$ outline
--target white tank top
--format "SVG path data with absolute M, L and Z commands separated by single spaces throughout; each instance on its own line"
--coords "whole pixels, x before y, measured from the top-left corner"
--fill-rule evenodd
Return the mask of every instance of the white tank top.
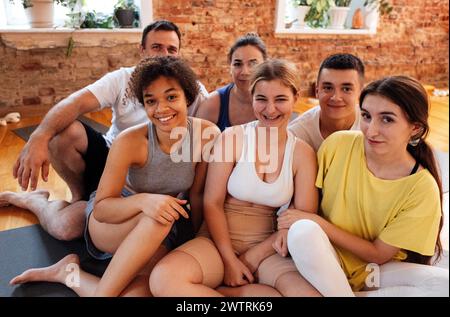
M 255 162 L 256 154 L 256 128 L 258 121 L 254 121 L 241 126 L 244 128 L 244 137 L 241 157 L 233 169 L 228 181 L 227 188 L 229 194 L 235 198 L 244 201 L 271 207 L 280 207 L 290 202 L 294 191 L 293 169 L 292 165 L 295 146 L 295 136 L 288 130 L 288 137 L 286 143 L 282 167 L 278 178 L 272 183 L 265 182 L 259 178 L 256 172 Z

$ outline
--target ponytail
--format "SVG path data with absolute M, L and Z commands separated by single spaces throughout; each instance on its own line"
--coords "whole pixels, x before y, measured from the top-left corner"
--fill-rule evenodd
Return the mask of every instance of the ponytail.
M 442 202 L 443 193 L 441 179 L 435 157 L 431 148 L 422 138 L 416 146 L 408 144 L 407 149 L 409 153 L 413 156 L 418 163 L 428 170 L 435 180 L 438 185 L 439 191 L 440 203 L 441 215 L 439 227 L 437 240 L 435 248 L 435 255 L 434 264 L 441 258 L 443 251 L 441 242 L 440 237 L 440 233 L 442 229 L 443 225 L 443 213 Z M 432 256 L 425 256 L 411 251 L 407 251 L 408 255 L 407 261 L 416 263 L 425 264 L 431 264 Z
M 366 86 L 361 93 L 359 100 L 361 106 L 365 97 L 369 95 L 379 95 L 388 98 L 402 109 L 410 123 L 418 124 L 421 128 L 419 134 L 415 136 L 407 146 L 407 150 L 419 164 L 429 171 L 435 180 L 439 188 L 441 217 L 435 247 L 435 262 L 439 260 L 442 255 L 442 245 L 440 239 L 440 233 L 443 226 L 443 210 L 442 204 L 443 190 L 438 167 L 432 150 L 425 140 L 429 130 L 428 122 L 429 100 L 427 92 L 424 88 L 416 79 L 405 76 L 391 76 L 373 82 Z M 407 251 L 408 254 L 407 261 L 422 264 L 431 264 L 432 256 L 425 256 L 411 251 Z

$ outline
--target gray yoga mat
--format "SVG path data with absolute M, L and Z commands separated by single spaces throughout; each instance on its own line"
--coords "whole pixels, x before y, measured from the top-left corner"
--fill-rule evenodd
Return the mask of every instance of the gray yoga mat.
M 93 120 L 84 116 L 81 116 L 77 119 L 88 125 L 92 128 L 101 133 L 104 134 L 108 131 L 108 127 Z M 32 125 L 34 126 L 30 126 L 16 129 L 12 130 L 13 132 L 21 138 L 27 142 L 30 136 L 37 127 L 37 125 Z
M 24 284 L 17 286 L 10 286 L 9 281 L 15 276 L 30 268 L 35 268 L 48 266 L 55 263 L 65 256 L 71 253 L 75 253 L 79 255 L 81 263 L 81 268 L 98 276 L 102 275 L 109 261 L 98 261 L 89 256 L 87 253 L 83 239 L 67 242 L 56 240 L 44 231 L 40 225 L 34 225 L 27 227 L 0 232 L 0 297 L 72 297 L 77 296 L 72 290 L 61 284 L 56 283 L 38 282 Z

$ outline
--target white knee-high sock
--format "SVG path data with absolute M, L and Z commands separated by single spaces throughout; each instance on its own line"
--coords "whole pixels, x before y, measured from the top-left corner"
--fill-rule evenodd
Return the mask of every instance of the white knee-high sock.
M 355 296 L 340 265 L 334 249 L 325 233 L 318 224 L 310 220 L 299 220 L 292 225 L 288 232 L 288 248 L 297 268 L 304 278 L 308 280 L 323 296 Z

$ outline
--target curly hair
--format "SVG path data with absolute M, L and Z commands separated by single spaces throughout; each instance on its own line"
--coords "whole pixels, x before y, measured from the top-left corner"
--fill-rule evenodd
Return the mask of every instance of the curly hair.
M 143 99 L 143 90 L 160 77 L 165 77 L 175 79 L 180 85 L 184 92 L 187 101 L 187 105 L 190 106 L 195 100 L 199 92 L 199 88 L 196 75 L 184 60 L 171 56 L 160 56 L 143 59 L 137 66 L 131 76 L 130 82 L 130 86 L 132 93 L 138 99 L 141 104 L 144 104 Z

